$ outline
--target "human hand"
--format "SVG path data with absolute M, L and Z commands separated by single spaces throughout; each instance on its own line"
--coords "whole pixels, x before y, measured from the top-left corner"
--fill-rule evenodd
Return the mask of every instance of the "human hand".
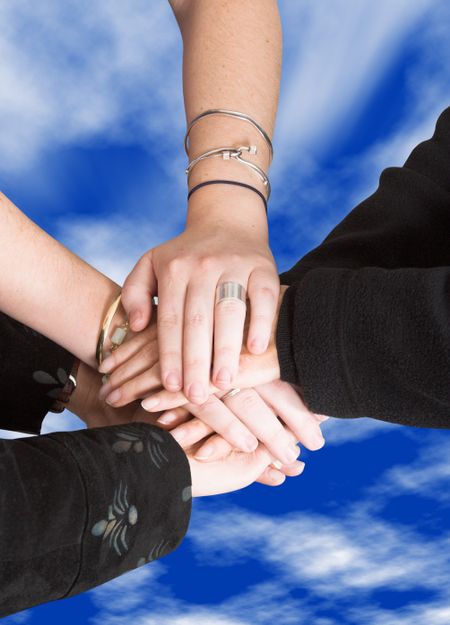
M 99 367 L 99 371 L 109 374 L 109 381 L 100 389 L 99 397 L 117 407 L 149 395 L 143 402 L 143 407 L 147 410 L 164 410 L 184 405 L 189 401 L 183 392 L 171 392 L 161 388 L 161 377 L 157 342 L 159 338 L 156 322 L 153 318 L 150 325 L 144 330 L 135 334 L 116 349 Z M 268 349 L 262 355 L 252 355 L 244 343 L 241 347 L 240 364 L 236 386 L 249 387 L 279 379 L 280 372 L 275 339 L 279 310 L 287 285 L 281 285 L 277 309 L 272 326 Z M 209 386 L 209 395 L 221 390 L 210 381 Z M 244 339 L 248 332 L 250 322 L 247 314 L 244 327 Z
M 87 428 L 102 427 L 123 424 L 137 421 L 149 423 L 165 429 L 157 420 L 161 413 L 149 413 L 142 408 L 139 401 L 134 401 L 120 408 L 114 408 L 98 399 L 98 390 L 101 385 L 101 375 L 82 361 L 79 367 L 77 379 L 77 386 L 70 399 L 67 408 L 85 422 Z M 297 461 L 289 465 L 280 465 L 275 468 L 266 466 L 255 480 L 263 484 L 273 486 L 283 483 L 287 475 L 292 476 L 297 475 L 304 469 L 304 463 Z M 190 447 L 193 454 L 195 445 L 199 447 L 204 441 L 201 436 L 193 437 L 191 432 L 186 448 Z M 222 457 L 234 449 L 230 446 L 222 450 Z M 184 409 L 184 420 L 195 418 Z M 196 467 L 195 461 L 191 459 L 191 463 Z M 216 452 L 215 459 L 219 459 Z M 243 464 L 242 458 L 238 460 Z
M 293 430 L 298 440 L 311 450 L 319 449 L 324 443 L 316 415 L 308 410 L 299 395 L 289 383 L 278 380 L 258 387 L 244 389 L 238 394 L 221 401 L 222 391 L 212 394 L 205 403 L 199 406 L 190 402 L 185 403 L 186 411 L 196 417 L 214 430 L 233 447 L 246 451 L 254 451 L 259 440 L 265 444 L 271 453 L 285 465 L 294 459 L 289 454 L 291 446 L 279 421 L 278 416 Z M 122 383 L 126 396 L 122 398 L 123 403 L 132 400 L 146 390 L 145 383 L 148 374 L 145 372 L 123 384 L 126 377 L 135 375 L 141 367 L 139 363 L 142 357 L 146 363 L 155 356 L 148 353 L 143 355 L 139 347 L 138 334 L 129 345 L 124 344 L 114 354 L 125 348 L 131 353 L 137 349 L 137 356 L 131 358 L 114 371 L 109 382 L 115 386 Z M 169 415 L 163 414 L 166 423 Z
M 212 375 L 211 379 L 218 389 L 224 390 L 234 384 L 238 370 L 246 311 L 244 303 L 238 300 L 229 299 L 214 305 L 217 284 L 228 281 L 238 282 L 246 289 L 251 307 L 247 340 L 247 350 L 254 354 L 263 353 L 268 345 L 279 292 L 279 280 L 274 260 L 268 245 L 267 237 L 252 230 L 232 227 L 219 228 L 216 221 L 190 225 L 182 234 L 147 252 L 141 257 L 123 284 L 122 303 L 129 316 L 131 330 L 138 331 L 147 326 L 151 316 L 151 295 L 158 294 L 158 313 L 157 318 L 160 376 L 163 387 L 169 391 L 183 390 L 186 400 L 200 405 L 207 399 L 211 370 L 211 354 L 214 350 Z M 228 372 L 222 376 L 217 374 L 224 369 Z
M 211 396 L 207 402 L 199 407 L 189 402 L 183 407 L 162 414 L 157 423 L 169 427 L 172 434 L 182 444 L 186 441 L 190 444 L 214 432 L 198 451 L 198 459 L 213 460 L 237 445 L 229 440 L 239 439 L 240 433 L 236 428 L 234 421 L 238 418 L 253 434 L 258 440 L 247 449 L 254 449 L 258 441 L 262 442 L 273 456 L 286 466 L 294 461 L 298 452 L 297 441 L 311 450 L 321 449 L 325 442 L 319 426 L 327 417 L 312 413 L 307 409 L 300 396 L 289 383 L 279 380 L 251 389 L 244 389 L 239 393 L 222 401 L 219 397 L 223 392 Z M 289 428 L 289 435 L 284 425 Z M 187 415 L 194 415 L 194 419 Z
M 258 439 L 265 443 L 269 450 L 283 463 L 290 463 L 289 446 L 274 409 L 281 415 L 285 415 L 285 419 L 301 442 L 311 450 L 320 448 L 324 443 L 315 415 L 308 410 L 296 391 L 287 383 L 278 380 L 271 385 L 260 385 L 261 396 L 251 388 L 246 389 L 237 396 L 225 400 L 233 406 L 233 412 L 219 399 L 224 392 L 213 393 L 201 407 L 186 401 L 187 410 L 210 425 L 232 446 L 245 451 L 250 451 L 256 448 Z M 107 384 L 100 392 L 100 396 L 111 398 L 111 389 L 121 387 L 122 396 L 114 405 L 126 404 L 160 385 L 157 363 L 151 368 L 156 358 L 156 328 L 153 320 L 149 327 L 132 338 L 117 349 L 112 357 L 116 367 Z M 270 362 L 265 354 L 258 358 Z M 282 286 L 282 294 L 288 287 Z M 269 354 L 275 355 L 272 348 Z
M 279 485 L 284 482 L 285 476 L 282 472 L 269 466 L 273 460 L 270 453 L 261 442 L 255 451 L 247 453 L 232 449 L 225 452 L 221 456 L 210 462 L 206 463 L 196 459 L 196 454 L 202 443 L 201 441 L 185 448 L 190 465 L 192 484 L 192 497 L 219 494 L 234 491 L 246 487 L 257 480 L 268 485 Z M 292 475 L 298 475 L 303 471 L 304 463 L 295 461 L 286 471 Z
M 273 321 L 268 348 L 263 354 L 255 355 L 248 351 L 245 340 L 249 326 L 249 315 L 246 316 L 244 328 L 244 342 L 242 346 L 239 363 L 239 369 L 234 386 L 241 388 L 253 387 L 280 379 L 280 371 L 276 341 L 276 334 L 279 312 L 284 294 L 289 287 L 286 285 L 281 285 L 276 313 Z M 175 408 L 184 405 L 189 401 L 182 391 L 172 392 L 164 389 L 153 393 L 142 401 L 143 408 L 150 411 Z M 120 402 L 133 398 L 137 398 L 136 392 L 148 392 L 157 389 L 160 384 L 159 377 L 159 363 L 156 363 L 152 370 L 144 373 L 137 384 L 132 380 Z M 221 390 L 210 381 L 209 386 L 209 393 L 213 394 Z M 119 358 L 119 349 L 115 353 L 115 358 Z M 125 347 L 120 357 L 126 354 Z

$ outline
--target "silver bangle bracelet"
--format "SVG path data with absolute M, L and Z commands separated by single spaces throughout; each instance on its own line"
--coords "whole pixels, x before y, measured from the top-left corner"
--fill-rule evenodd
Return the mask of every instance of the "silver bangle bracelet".
M 216 114 L 231 116 L 233 116 L 250 123 L 255 127 L 264 139 L 268 146 L 270 154 L 269 166 L 273 159 L 273 145 L 268 135 L 262 127 L 262 126 L 249 116 L 240 112 L 231 110 L 218 108 L 216 109 L 209 109 L 196 116 L 188 125 L 184 140 L 184 144 L 186 153 L 189 157 L 188 137 L 192 127 L 197 121 L 206 116 Z
M 251 154 L 256 154 L 257 150 L 256 146 L 241 146 L 237 148 L 222 147 L 213 149 L 202 154 L 192 161 L 189 164 L 185 171 L 187 175 L 187 181 L 189 185 L 190 174 L 194 166 L 203 159 L 216 156 L 221 156 L 225 160 L 232 158 L 249 167 L 261 178 L 268 192 L 266 200 L 269 199 L 271 191 L 270 181 L 267 175 L 259 166 L 240 157 L 243 151 L 247 151 Z

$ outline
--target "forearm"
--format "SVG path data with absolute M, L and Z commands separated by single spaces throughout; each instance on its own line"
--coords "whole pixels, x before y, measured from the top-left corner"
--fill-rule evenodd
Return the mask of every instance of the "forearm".
M 272 138 L 278 102 L 281 70 L 281 24 L 276 0 L 259 0 L 256 12 L 254 2 L 238 0 L 196 0 L 185 4 L 183 13 L 176 12 L 183 40 L 183 88 L 187 123 L 202 112 L 212 108 L 223 108 L 242 112 L 254 118 Z M 189 202 L 188 223 L 203 217 L 221 218 L 246 227 L 251 223 L 256 227 L 266 228 L 266 218 L 260 198 L 252 191 L 229 185 L 210 185 L 193 194 Z M 189 136 L 191 161 L 205 151 L 217 147 L 255 144 L 258 151 L 256 155 L 244 157 L 268 172 L 270 157 L 268 147 L 263 138 L 251 124 L 233 117 L 214 115 L 202 119 L 193 126 Z M 204 159 L 193 168 L 189 182 L 189 188 L 207 179 L 223 178 L 241 181 L 255 186 L 267 196 L 267 192 L 260 178 L 247 167 L 233 160 L 225 161 L 219 157 Z M 246 210 L 229 211 L 234 199 Z M 225 202 L 229 210 L 224 211 Z
M 0 260 L 2 268 L 0 275 L 0 310 L 51 339 L 88 364 L 96 367 L 95 350 L 102 321 L 109 306 L 120 289 L 118 285 L 88 264 L 50 236 L 16 207 L 4 196 L 0 194 L 0 215 L 2 226 L 0 237 Z

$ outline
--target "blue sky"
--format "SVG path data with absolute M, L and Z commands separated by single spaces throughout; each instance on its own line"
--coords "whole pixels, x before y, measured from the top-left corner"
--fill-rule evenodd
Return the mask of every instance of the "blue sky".
M 364 625 L 447 625 L 450 621 L 450 432 L 407 428 L 366 419 L 348 420 L 331 419 L 323 427 L 327 445 L 317 453 L 301 451 L 307 466 L 303 475 L 273 489 L 257 483 L 236 493 L 194 500 L 189 532 L 181 546 L 170 555 L 79 596 L 43 605 L 4 619 L 5 623 L 69 622 L 114 625 L 131 622 L 144 625 Z M 0 85 L 0 182 L 2 190 L 27 214 L 76 253 L 120 283 L 143 252 L 182 231 L 186 205 L 185 155 L 182 144 L 185 122 L 181 85 L 181 38 L 168 3 L 131 0 L 125 3 L 103 0 L 29 3 L 5 0 L 0 5 Z M 444 0 L 378 0 L 301 0 L 279 3 L 284 35 L 283 73 L 271 171 L 272 194 L 269 206 L 271 242 L 280 273 L 318 243 L 349 210 L 374 190 L 383 167 L 401 165 L 414 145 L 431 135 L 438 115 L 450 102 L 450 8 Z M 68 412 L 46 417 L 42 432 L 82 428 L 82 422 Z

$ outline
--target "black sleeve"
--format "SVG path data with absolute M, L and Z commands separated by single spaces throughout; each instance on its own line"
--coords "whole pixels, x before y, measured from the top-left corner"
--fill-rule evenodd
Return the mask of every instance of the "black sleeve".
M 450 335 L 449 331 L 450 257 L 450 107 L 440 115 L 433 138 L 418 145 L 401 168 L 389 168 L 382 173 L 377 191 L 353 210 L 328 236 L 319 246 L 304 256 L 294 267 L 280 275 L 281 283 L 290 285 L 281 306 L 276 339 L 282 378 L 298 387 L 310 409 L 314 412 L 347 418 L 367 416 L 394 422 L 426 427 L 450 427 Z
M 0 441 L 0 618 L 39 604 L 72 596 L 99 585 L 130 570 L 162 557 L 177 548 L 185 535 L 190 518 L 192 502 L 190 468 L 186 454 L 169 432 L 143 422 L 134 423 Z
M 65 383 L 75 361 L 75 356 L 46 337 L 2 312 L 0 312 L 0 429 L 36 434 L 40 433 L 43 420 Z

